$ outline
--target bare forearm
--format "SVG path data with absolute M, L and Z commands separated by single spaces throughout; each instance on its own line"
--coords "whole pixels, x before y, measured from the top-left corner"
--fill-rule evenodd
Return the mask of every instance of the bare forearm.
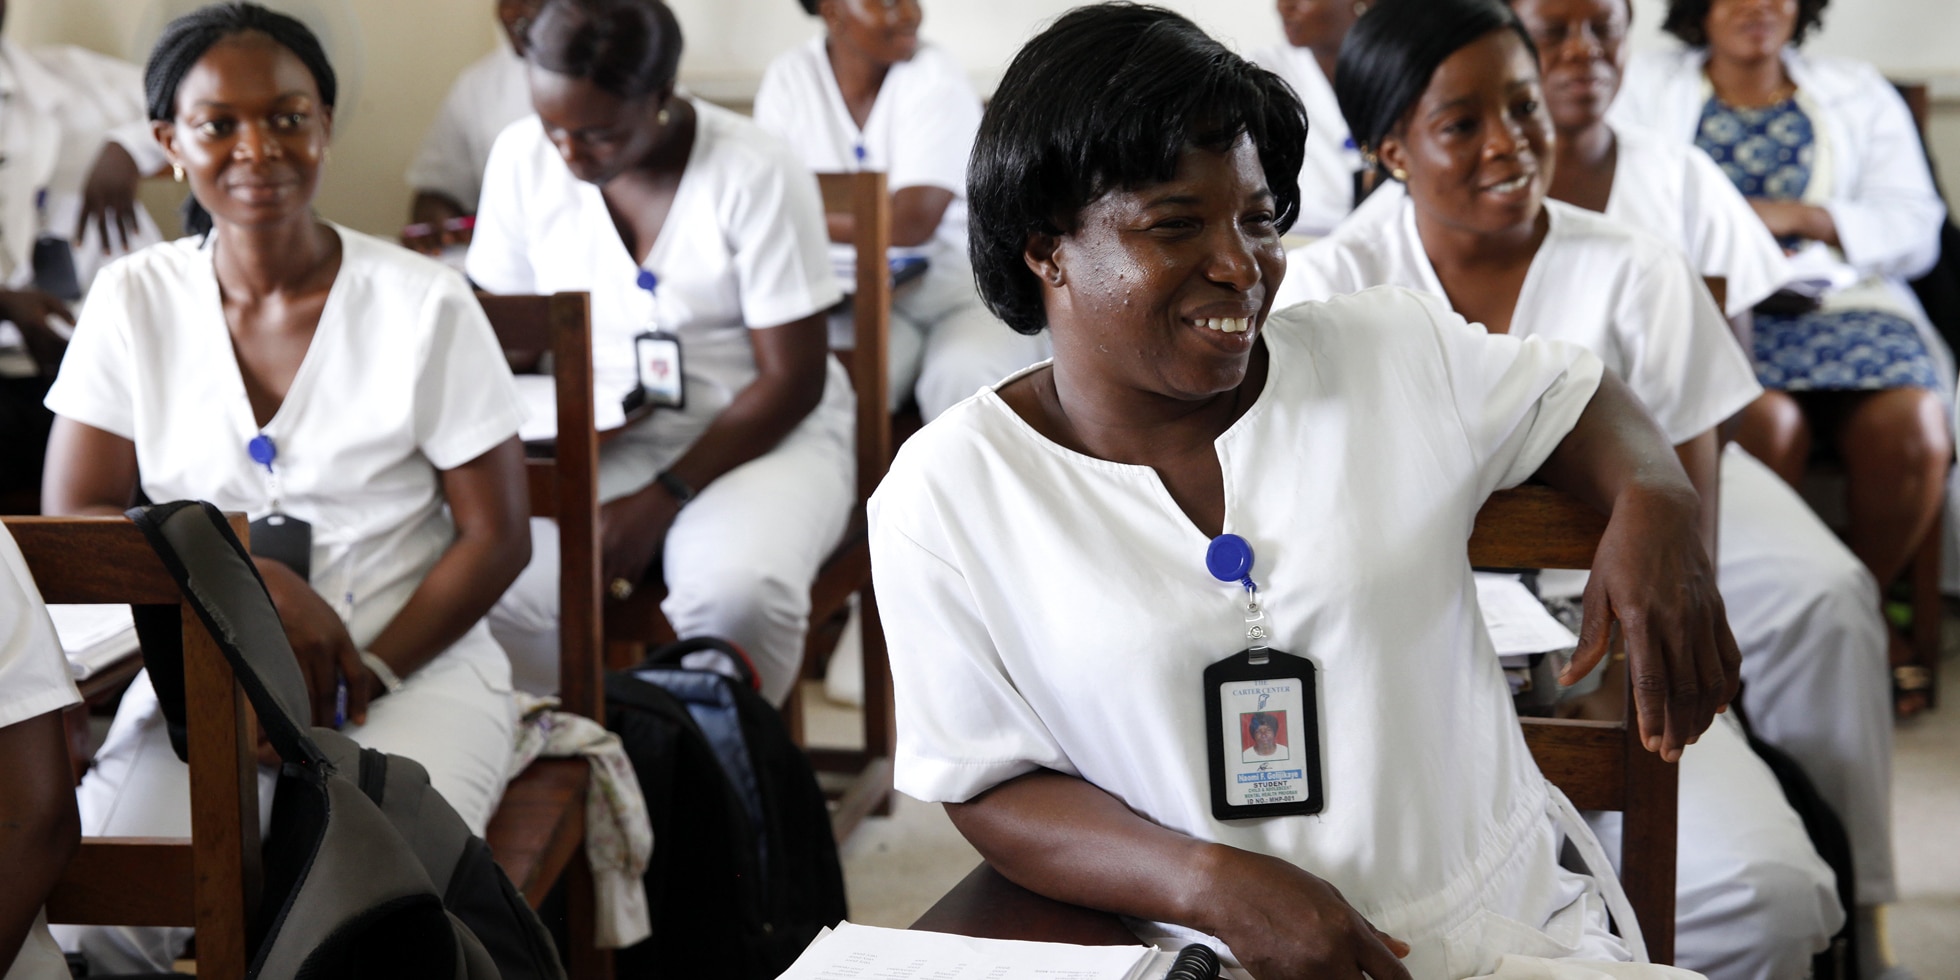
M 1536 474 L 1543 482 L 1572 494 L 1601 511 L 1609 514 L 1630 494 L 1668 498 L 1685 505 L 1698 507 L 1695 488 L 1669 442 L 1625 384 L 1609 372 L 1602 376 L 1600 386 L 1575 426 Z
M 669 467 L 670 471 L 697 491 L 736 467 L 766 454 L 793 430 L 821 403 L 825 379 L 822 370 L 813 378 L 753 383 L 737 394 L 682 457 Z
M 1712 429 L 1675 446 L 1675 453 L 1695 489 L 1700 502 L 1700 529 L 1703 542 L 1711 558 L 1717 555 L 1717 529 L 1719 514 L 1719 472 L 1720 450 L 1716 431 Z
M 403 607 L 369 646 L 404 678 L 427 664 L 471 630 L 489 611 L 522 570 L 530 558 L 529 536 L 517 539 L 459 536 L 433 567 Z
M 0 964 L 14 962 L 37 915 L 78 846 L 80 833 L 61 711 L 53 711 L 0 730 L 0 784 L 9 787 L 0 797 L 0 866 L 8 869 L 8 886 L 0 889 Z

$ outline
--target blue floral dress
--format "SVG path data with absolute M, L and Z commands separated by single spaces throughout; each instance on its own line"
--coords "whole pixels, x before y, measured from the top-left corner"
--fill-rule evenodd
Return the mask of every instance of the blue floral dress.
M 1932 359 L 1914 323 L 1900 316 L 1876 309 L 1831 309 L 1792 315 L 1757 313 L 1754 322 L 1754 360 L 1759 380 L 1766 388 L 1793 391 L 1818 390 L 1874 390 L 1908 387 L 1938 389 Z M 1811 181 L 1816 151 L 1816 130 L 1793 96 L 1774 105 L 1757 108 L 1734 108 L 1711 96 L 1703 108 L 1694 143 L 1709 154 L 1745 197 L 1787 200 L 1801 199 Z M 1791 249 L 1800 243 L 1786 239 L 1784 246 Z

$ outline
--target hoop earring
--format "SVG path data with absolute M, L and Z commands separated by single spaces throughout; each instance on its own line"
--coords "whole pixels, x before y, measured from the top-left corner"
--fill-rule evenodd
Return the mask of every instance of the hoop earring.
M 172 163 L 173 180 L 178 183 L 183 183 L 185 180 L 185 171 L 181 165 Z

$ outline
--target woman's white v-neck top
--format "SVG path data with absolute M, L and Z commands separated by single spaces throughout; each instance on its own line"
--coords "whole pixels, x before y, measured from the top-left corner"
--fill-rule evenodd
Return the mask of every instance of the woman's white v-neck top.
M 489 322 L 462 277 L 434 260 L 337 225 L 343 257 L 307 352 L 281 406 L 262 429 L 256 424 L 233 349 L 213 264 L 216 239 L 187 238 L 154 246 L 109 266 L 98 279 L 46 402 L 53 412 L 134 442 L 144 492 L 153 502 L 199 498 L 258 519 L 276 508 L 313 525 L 312 583 L 347 623 L 356 640 L 363 643 L 391 619 L 454 538 L 453 524 L 444 507 L 440 471 L 463 465 L 517 433 L 524 410 Z M 271 473 L 251 460 L 246 444 L 262 431 L 278 449 Z

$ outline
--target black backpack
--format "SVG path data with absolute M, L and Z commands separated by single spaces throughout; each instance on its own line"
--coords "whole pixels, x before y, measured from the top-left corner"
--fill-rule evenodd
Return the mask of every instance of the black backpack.
M 545 928 L 493 860 L 486 845 L 430 786 L 426 771 L 414 760 L 362 747 L 337 731 L 305 724 L 306 688 L 276 612 L 252 561 L 220 512 L 208 503 L 176 502 L 128 512 L 177 581 L 232 668 L 283 764 L 262 851 L 264 883 L 258 921 L 247 924 L 252 953 L 248 977 L 266 980 L 426 980 L 563 980 L 564 974 Z M 166 720 L 179 730 L 185 717 L 183 655 L 177 607 L 136 607 L 139 638 Z
M 611 673 L 606 682 L 608 728 L 620 735 L 646 798 L 654 834 L 654 852 L 644 879 L 653 933 L 646 941 L 616 953 L 619 976 L 711 976 L 733 980 L 770 980 L 788 968 L 820 931 L 847 916 L 843 877 L 825 800 L 805 754 L 793 741 L 777 710 L 756 692 L 747 658 L 724 640 L 700 637 L 657 649 L 636 669 Z M 720 651 L 740 678 L 682 666 L 684 656 L 704 651 Z

